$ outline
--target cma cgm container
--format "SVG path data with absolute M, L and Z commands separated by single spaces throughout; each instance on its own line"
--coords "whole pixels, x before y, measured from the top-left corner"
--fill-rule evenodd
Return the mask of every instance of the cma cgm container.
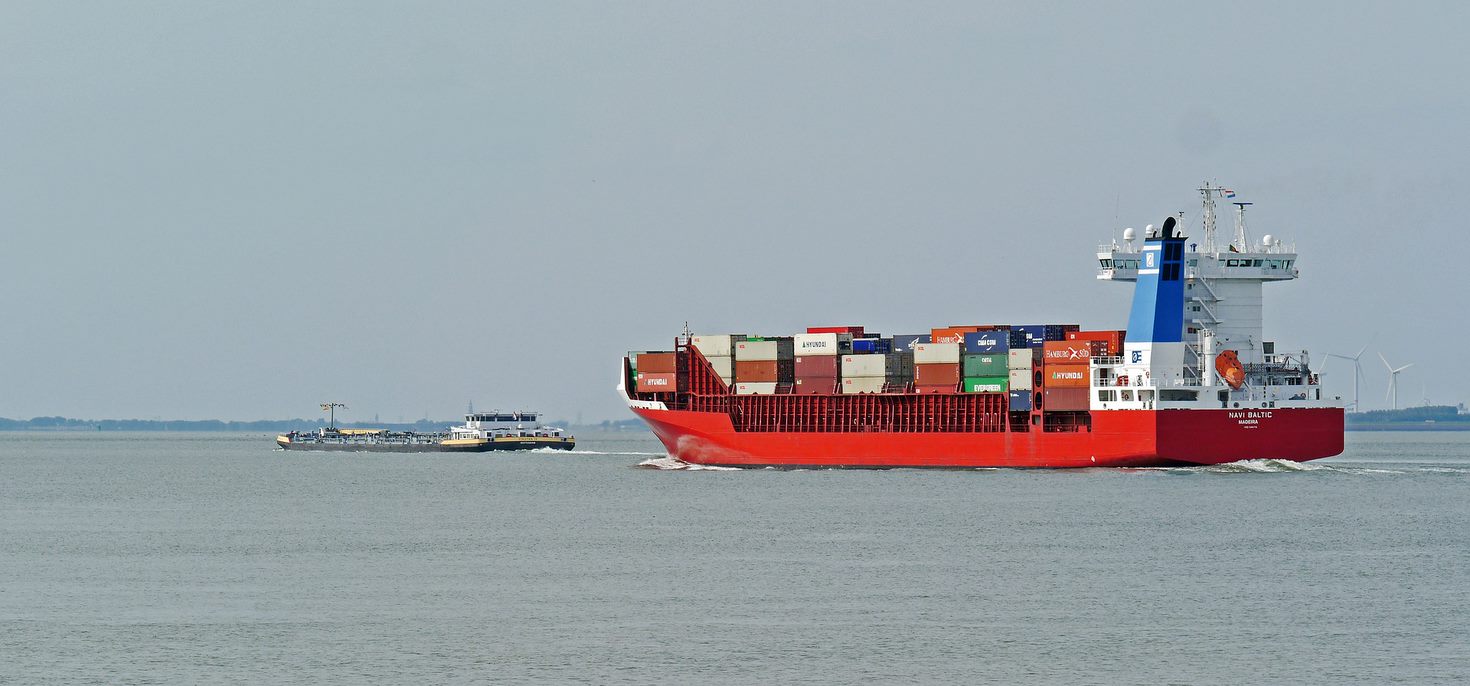
M 965 353 L 978 353 L 1007 355 L 1010 348 L 1010 336 L 1008 331 L 995 329 L 966 333 L 963 339 Z

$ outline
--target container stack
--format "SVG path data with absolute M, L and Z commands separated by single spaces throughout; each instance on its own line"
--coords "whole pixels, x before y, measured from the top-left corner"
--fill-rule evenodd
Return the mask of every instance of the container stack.
M 1105 343 L 1098 341 L 1063 341 L 1045 341 L 1042 350 L 1043 364 L 1042 368 L 1043 408 L 1049 411 L 1070 411 L 1087 410 L 1089 406 L 1090 382 L 1090 358 L 1105 349 Z
M 1036 388 L 1033 378 L 1034 371 L 1040 369 L 1041 347 L 1013 347 L 1008 354 L 1009 369 L 1008 374 L 1010 406 L 1010 411 L 1031 411 L 1035 405 L 1033 401 L 1033 389 Z
M 794 355 L 794 392 L 800 394 L 829 394 L 837 392 L 839 377 L 839 359 L 843 352 L 851 352 L 854 341 L 850 333 L 819 333 L 796 334 L 793 339 Z
M 734 368 L 735 392 L 742 395 L 775 394 L 779 384 L 794 385 L 794 346 L 792 338 L 762 338 L 748 337 L 744 340 L 734 342 Z
M 676 392 L 679 390 L 677 369 L 677 354 L 672 352 L 645 352 L 636 354 L 634 366 L 637 392 L 644 393 Z
M 733 348 L 736 342 L 744 340 L 745 335 L 713 335 L 695 336 L 691 337 L 691 343 L 703 355 L 727 386 L 732 385 L 734 380 L 733 353 Z
M 961 343 L 916 343 L 914 353 L 914 384 L 916 392 L 923 394 L 951 394 L 956 392 L 961 380 Z
M 1006 393 L 1009 389 L 1009 368 L 1010 332 L 1000 329 L 990 329 L 966 333 L 963 338 L 962 373 L 962 391 L 966 393 Z

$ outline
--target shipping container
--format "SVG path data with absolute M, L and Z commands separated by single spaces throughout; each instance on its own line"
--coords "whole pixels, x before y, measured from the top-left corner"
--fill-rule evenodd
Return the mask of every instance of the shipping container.
M 854 339 L 852 342 L 852 353 L 887 353 L 893 350 L 892 339 Z
M 966 393 L 1004 393 L 1009 391 L 1008 378 L 1004 376 L 991 376 L 989 377 L 969 377 L 962 380 L 962 391 Z
M 733 358 L 728 356 L 720 356 L 718 357 L 708 357 L 706 358 L 717 375 L 721 376 L 728 384 L 729 380 L 733 377 L 734 373 Z
M 957 394 L 957 384 L 929 385 L 919 385 L 915 384 L 914 391 L 919 394 Z
M 841 392 L 845 394 L 868 393 L 878 393 L 883 392 L 885 384 L 885 379 L 881 377 L 857 377 L 855 378 L 842 378 L 840 386 Z
M 1088 387 L 1090 383 L 1090 374 L 1088 365 L 1070 365 L 1048 364 L 1043 368 L 1044 379 L 1043 389 L 1059 388 Z
M 1040 347 L 1044 341 L 1045 325 L 1013 325 L 1010 329 L 1010 344 L 1012 348 Z
M 1046 411 L 1084 411 L 1090 409 L 1090 389 L 1084 388 L 1048 388 L 1043 392 L 1042 409 Z
M 659 374 L 671 374 L 677 372 L 677 354 L 673 352 L 645 352 L 638 355 L 637 369 L 640 371 Z
M 917 365 L 940 363 L 953 364 L 957 365 L 960 361 L 960 343 L 948 342 L 950 343 L 921 343 L 916 345 L 914 351 L 914 360 Z
M 732 356 L 734 342 L 745 339 L 744 335 L 713 335 L 691 336 L 691 344 L 706 357 Z
M 741 395 L 767 395 L 774 394 L 778 384 L 774 382 L 739 382 L 735 384 L 735 393 Z
M 1044 337 L 1046 341 L 1059 341 L 1066 340 L 1066 336 L 1067 332 L 1079 330 L 1079 326 L 1075 324 L 1049 324 L 1045 326 Z
M 887 356 L 879 354 L 855 354 L 841 356 L 841 374 L 842 378 L 855 377 L 884 377 L 887 373 Z
M 1026 369 L 1012 369 L 1008 374 L 1008 378 L 1011 389 L 1018 390 L 1028 390 L 1033 388 L 1032 375 L 1032 370 L 1028 368 Z
M 962 356 L 962 374 L 966 377 L 981 377 L 998 376 L 1003 377 L 1007 375 L 1009 370 L 1009 355 L 1005 353 L 999 354 L 966 354 Z
M 1105 343 L 1107 347 L 1102 354 L 1108 356 L 1117 356 L 1122 354 L 1126 331 L 1118 330 L 1079 331 L 1071 331 L 1066 334 L 1067 340 L 1078 340 L 1101 341 Z
M 763 361 L 789 359 L 793 357 L 793 343 L 791 338 L 769 338 L 771 339 L 755 340 L 748 339 L 734 343 L 734 356 L 737 361 Z
M 780 380 L 777 360 L 736 360 L 735 365 L 735 378 L 741 382 L 776 382 Z
M 915 365 L 914 382 L 918 385 L 935 385 L 946 384 L 954 386 L 959 384 L 961 377 L 959 364 L 941 363 Z
M 814 377 L 806 378 L 797 376 L 793 388 L 793 392 L 799 394 L 831 394 L 839 392 L 838 381 L 835 377 L 823 378 Z
M 1092 341 L 1047 341 L 1043 347 L 1043 361 L 1046 365 L 1059 364 L 1088 364 L 1092 353 Z
M 980 330 L 982 327 L 974 326 L 952 326 L 950 327 L 932 329 L 930 336 L 930 342 L 935 343 L 962 343 L 964 339 L 965 334 Z
M 839 334 L 847 334 L 855 336 L 860 336 L 864 334 L 864 326 L 831 326 L 829 327 L 808 327 L 805 333 L 812 334 L 830 333 Z
M 906 335 L 893 335 L 892 342 L 893 351 L 897 352 L 904 351 L 913 352 L 918 344 L 924 344 L 932 342 L 932 337 L 927 334 L 910 334 Z
M 659 373 L 639 372 L 636 377 L 636 390 L 641 393 L 664 392 L 674 392 L 678 391 L 677 382 L 677 373 Z
M 851 351 L 852 339 L 851 334 L 822 333 L 811 333 L 807 334 L 798 334 L 793 337 L 794 355 L 799 356 L 835 356 Z
M 1039 347 L 1033 348 L 1021 347 L 1010 350 L 1008 354 L 1008 365 L 1010 369 L 1030 369 L 1037 365 L 1041 359 L 1042 349 Z
M 1010 411 L 1028 411 L 1032 409 L 1032 392 L 1029 390 L 1011 390 L 1009 393 L 1009 407 Z
M 837 377 L 839 367 L 839 356 L 817 355 L 811 356 L 797 356 L 794 361 L 794 376 L 799 377 Z
M 992 353 L 1007 354 L 1010 348 L 1009 332 L 1002 330 L 991 329 L 967 333 L 963 336 L 965 353 Z

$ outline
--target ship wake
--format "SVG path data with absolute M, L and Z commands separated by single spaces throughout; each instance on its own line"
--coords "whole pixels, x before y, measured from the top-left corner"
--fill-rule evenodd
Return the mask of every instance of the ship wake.
M 688 463 L 668 455 L 647 459 L 635 465 L 639 468 L 659 470 L 710 471 L 740 471 L 735 467 L 711 466 Z

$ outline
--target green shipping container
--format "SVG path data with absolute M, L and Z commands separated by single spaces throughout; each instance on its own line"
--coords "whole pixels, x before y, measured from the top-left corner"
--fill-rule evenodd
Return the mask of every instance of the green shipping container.
M 990 376 L 984 377 L 964 378 L 962 383 L 963 393 L 1004 393 L 1009 391 L 1009 376 Z
M 1008 377 L 1009 353 L 1003 352 L 998 354 L 968 354 L 963 356 L 962 363 L 962 376 L 967 377 Z

